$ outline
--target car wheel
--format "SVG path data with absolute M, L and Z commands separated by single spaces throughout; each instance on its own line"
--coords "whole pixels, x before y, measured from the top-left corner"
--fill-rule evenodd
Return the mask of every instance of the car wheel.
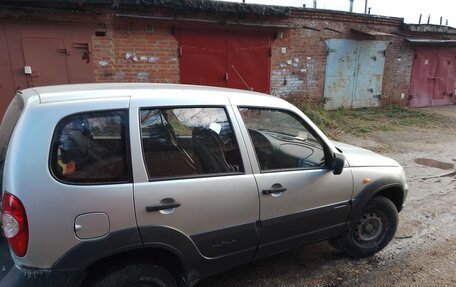
M 176 282 L 171 274 L 165 269 L 155 265 L 141 264 L 127 266 L 112 272 L 90 285 L 93 287 L 110 287 L 114 286 L 121 287 L 177 287 Z
M 350 228 L 340 237 L 329 242 L 336 248 L 353 257 L 365 257 L 370 256 L 382 250 L 393 238 L 397 228 L 398 222 L 398 212 L 393 202 L 387 198 L 379 196 L 370 200 L 356 221 L 352 222 Z

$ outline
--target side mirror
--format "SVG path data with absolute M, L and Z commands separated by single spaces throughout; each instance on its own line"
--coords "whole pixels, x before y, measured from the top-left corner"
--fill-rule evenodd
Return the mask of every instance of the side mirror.
M 333 174 L 338 175 L 342 173 L 345 163 L 345 157 L 344 155 L 339 153 L 335 153 L 332 162 L 332 166 Z

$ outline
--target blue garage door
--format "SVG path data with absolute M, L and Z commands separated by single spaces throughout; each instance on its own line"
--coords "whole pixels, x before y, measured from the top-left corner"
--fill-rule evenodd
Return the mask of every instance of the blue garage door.
M 331 39 L 326 41 L 328 52 L 326 68 L 324 99 L 326 109 L 349 108 L 376 107 L 380 104 L 386 49 L 388 42 L 384 41 L 361 41 L 342 39 Z

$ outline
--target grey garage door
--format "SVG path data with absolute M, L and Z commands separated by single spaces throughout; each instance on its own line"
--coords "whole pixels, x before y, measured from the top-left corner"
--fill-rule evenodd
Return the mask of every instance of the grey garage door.
M 362 41 L 342 39 L 331 39 L 326 41 L 328 54 L 326 68 L 324 99 L 326 109 L 349 108 L 376 107 L 380 104 L 386 49 L 388 42 L 384 41 Z

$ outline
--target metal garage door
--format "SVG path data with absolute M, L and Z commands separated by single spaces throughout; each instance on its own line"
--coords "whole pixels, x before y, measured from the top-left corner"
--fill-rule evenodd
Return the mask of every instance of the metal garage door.
M 16 89 L 22 89 L 36 86 L 60 84 L 94 82 L 94 73 L 91 58 L 91 37 L 95 30 L 89 26 L 61 25 L 33 24 L 1 23 L 0 28 L 0 120 Z M 25 66 L 30 67 L 32 73 L 28 74 L 23 71 Z
M 32 87 L 35 86 L 40 86 L 52 84 L 66 84 L 70 83 L 68 74 L 67 63 L 66 64 L 65 42 L 63 38 L 39 37 L 23 37 L 22 42 L 25 62 L 25 66 L 29 66 L 32 70 L 32 74 L 27 77 L 28 81 L 28 86 Z
M 0 25 L 0 118 L 2 118 L 5 111 L 14 94 L 15 87 L 14 84 L 10 59 L 7 42 L 6 33 L 4 26 Z
M 415 57 L 413 65 L 411 85 L 410 88 L 410 107 L 420 107 L 435 106 L 450 105 L 452 97 L 456 88 L 456 48 L 426 47 L 420 47 L 415 50 Z
M 384 41 L 361 41 L 341 39 L 332 39 L 325 41 L 327 46 L 327 58 L 324 95 L 325 109 L 335 109 L 343 107 L 350 108 L 375 107 L 379 106 L 382 89 L 383 74 L 386 49 L 388 42 Z
M 180 46 L 180 82 L 186 84 L 192 84 L 225 87 L 251 90 L 270 93 L 270 61 L 271 33 L 264 32 L 217 30 L 205 30 L 181 29 L 178 33 L 178 38 Z

